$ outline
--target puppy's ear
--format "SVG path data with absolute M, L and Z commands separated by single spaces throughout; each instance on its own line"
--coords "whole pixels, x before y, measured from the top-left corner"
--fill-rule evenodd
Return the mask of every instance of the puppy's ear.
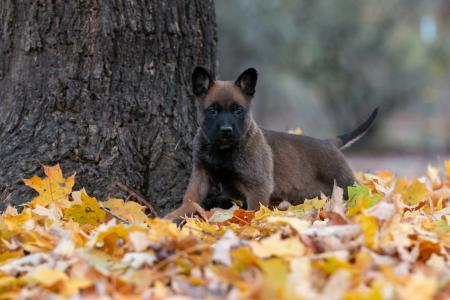
M 192 76 L 192 87 L 194 95 L 199 96 L 205 96 L 207 93 L 209 89 L 213 84 L 213 81 L 211 76 L 208 71 L 204 68 L 200 66 L 196 66 L 194 70 Z
M 243 94 L 248 95 L 246 96 L 252 97 L 255 93 L 255 89 L 257 81 L 257 77 L 258 77 L 256 69 L 252 68 L 248 68 L 250 69 L 245 70 L 238 78 L 235 83 L 241 90 Z

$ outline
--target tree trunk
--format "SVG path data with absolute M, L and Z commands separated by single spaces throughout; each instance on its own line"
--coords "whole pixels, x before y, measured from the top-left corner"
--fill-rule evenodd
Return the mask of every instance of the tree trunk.
M 187 184 L 191 163 L 191 143 L 196 127 L 195 105 L 191 97 L 190 78 L 193 67 L 199 63 L 214 71 L 216 59 L 216 39 L 214 5 L 213 0 L 98 0 L 94 1 L 30 0 L 1 0 L 0 8 L 0 209 L 8 203 L 17 204 L 30 199 L 33 192 L 20 180 L 41 172 L 41 164 L 54 164 L 59 162 L 66 175 L 76 172 L 78 187 L 84 186 L 89 193 L 101 199 L 113 196 L 126 196 L 114 186 L 115 179 L 140 192 L 161 211 L 165 212 L 178 205 Z

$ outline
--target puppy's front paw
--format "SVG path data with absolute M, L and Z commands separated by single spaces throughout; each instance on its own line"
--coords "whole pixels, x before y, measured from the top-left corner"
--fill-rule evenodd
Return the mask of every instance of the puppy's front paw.
M 184 215 L 180 215 L 177 211 L 172 211 L 174 212 L 168 213 L 168 214 L 164 216 L 164 218 L 169 220 L 176 224 L 178 227 L 182 227 L 186 222 L 185 223 Z
M 186 220 L 184 218 L 178 217 L 180 218 L 176 218 L 171 221 L 177 225 L 177 227 L 181 228 L 186 224 Z

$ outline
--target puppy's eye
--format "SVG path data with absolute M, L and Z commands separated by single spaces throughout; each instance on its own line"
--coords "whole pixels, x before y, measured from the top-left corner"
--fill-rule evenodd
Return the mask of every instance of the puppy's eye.
M 215 117 L 218 113 L 217 109 L 215 107 L 211 106 L 207 108 L 205 112 L 208 117 Z
M 231 108 L 231 109 L 233 113 L 236 117 L 241 117 L 244 113 L 244 109 L 238 105 L 233 105 Z

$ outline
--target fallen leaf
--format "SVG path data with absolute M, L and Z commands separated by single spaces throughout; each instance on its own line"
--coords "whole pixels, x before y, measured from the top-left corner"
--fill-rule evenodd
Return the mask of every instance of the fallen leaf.
M 70 218 L 76 222 L 82 224 L 86 224 L 97 225 L 101 223 L 106 218 L 106 214 L 101 208 L 99 204 L 95 198 L 89 196 L 85 193 L 82 193 L 81 196 L 82 204 L 74 204 L 70 207 L 65 210 L 64 213 L 65 216 Z
M 299 233 L 300 233 L 305 229 L 311 227 L 311 222 L 306 220 L 298 219 L 300 218 L 291 217 L 271 216 L 273 217 L 268 217 L 266 220 L 267 223 L 281 224 L 285 224 L 289 225 Z
M 446 160 L 444 163 L 447 177 L 450 177 L 450 160 Z
M 251 241 L 249 244 L 255 254 L 259 257 L 264 258 L 268 258 L 273 256 L 290 258 L 291 257 L 298 257 L 304 254 L 305 250 L 303 245 L 298 238 L 294 237 L 289 238 L 285 239 L 281 239 L 281 235 L 279 232 L 259 241 Z
M 350 286 L 350 281 L 351 275 L 350 271 L 346 270 L 338 270 L 332 274 L 322 291 L 320 299 L 334 300 L 338 300 L 342 299 L 346 291 Z
M 415 300 L 422 300 L 433 299 L 433 293 L 437 290 L 438 284 L 435 279 L 431 278 L 420 273 L 411 275 L 411 276 L 404 286 L 399 287 L 399 294 L 402 299 Z
M 232 230 L 228 230 L 217 242 L 213 247 L 214 250 L 212 258 L 213 261 L 229 266 L 231 265 L 231 258 L 230 251 L 231 249 L 240 245 L 240 241 L 238 237 L 234 233 Z
M 298 297 L 305 299 L 314 299 L 318 297 L 318 293 L 313 289 L 313 284 L 310 280 L 312 276 L 311 275 L 312 269 L 310 260 L 304 257 L 299 258 L 295 258 L 290 261 L 290 267 L 291 271 L 288 276 L 287 281 L 287 288 L 291 290 L 292 294 Z
M 56 291 L 65 297 L 68 297 L 79 293 L 80 289 L 86 288 L 92 285 L 92 282 L 89 280 L 81 278 L 69 278 L 68 275 L 61 271 L 56 269 L 38 268 L 34 273 L 33 277 L 36 282 L 44 287 L 53 291 Z
M 320 261 L 314 262 L 313 265 L 315 268 L 320 270 L 326 273 L 327 274 L 331 274 L 339 270 L 344 269 L 350 270 L 352 269 L 352 265 L 346 261 L 340 259 L 335 257 L 329 257 L 322 261 Z
M 31 187 L 39 193 L 31 202 L 31 206 L 35 207 L 39 205 L 46 207 L 51 203 L 63 208 L 70 206 L 69 197 L 73 187 L 75 175 L 73 175 L 65 179 L 61 170 L 59 164 L 53 166 L 43 166 L 45 174 L 48 178 L 42 178 L 35 176 L 29 179 L 24 179 L 25 184 Z
M 442 184 L 442 182 L 439 175 L 439 169 L 431 166 L 432 165 L 428 165 L 427 170 L 427 175 L 430 180 L 432 184 L 433 189 L 435 189 L 441 186 Z
M 212 210 L 213 213 L 211 217 L 210 216 L 208 220 L 209 222 L 218 223 L 222 223 L 226 221 L 231 219 L 233 217 L 235 209 L 236 210 L 240 208 L 234 204 L 231 208 L 227 209 L 223 209 L 217 208 Z
M 362 231 L 364 235 L 364 240 L 366 245 L 371 248 L 374 249 L 378 248 L 378 225 L 376 219 L 372 216 L 361 214 L 355 217 L 356 220 L 361 226 Z
M 146 207 L 139 204 L 135 202 L 131 201 L 124 202 L 122 199 L 110 199 L 101 203 L 102 205 L 113 213 L 126 219 L 132 223 L 143 223 L 147 220 L 147 216 L 144 212 Z
M 252 211 L 247 211 L 242 209 L 238 209 L 233 211 L 233 217 L 228 221 L 230 222 L 242 225 L 248 225 L 253 220 L 254 216 L 254 212 Z
M 63 256 L 70 257 L 73 255 L 75 249 L 75 245 L 71 239 L 64 239 L 60 240 L 53 252 L 56 254 Z
M 367 187 L 355 184 L 354 186 L 348 187 L 348 191 L 349 197 L 348 205 L 347 216 L 354 216 L 360 212 L 371 207 L 377 203 L 382 197 L 379 193 L 372 193 Z
M 147 250 L 152 244 L 149 238 L 145 232 L 137 231 L 132 231 L 130 232 L 129 233 L 129 240 L 133 250 L 137 252 L 141 252 Z
M 348 300 L 371 299 L 446 299 L 450 291 L 448 271 L 450 235 L 449 193 L 450 189 L 450 178 L 430 167 L 426 176 L 415 179 L 397 178 L 389 171 L 373 174 L 358 173 L 361 184 L 349 188 L 350 201 L 343 201 L 343 191 L 335 186 L 331 198 L 324 195 L 289 207 L 284 211 L 262 206 L 255 212 L 234 208 L 227 210 L 202 211 L 209 221 L 196 217 L 187 217 L 183 228 L 168 220 L 144 216 L 144 206 L 114 198 L 102 204 L 84 190 L 63 193 L 68 200 L 28 204 L 21 210 L 8 206 L 0 216 L 0 299 L 59 299 L 63 298 L 110 299 L 288 299 L 343 299 Z M 46 170 L 48 177 L 34 182 L 56 178 L 65 180 L 60 169 Z M 59 186 L 63 191 L 68 186 Z
M 260 298 L 271 299 L 278 299 L 289 298 L 289 291 L 287 288 L 287 280 L 288 268 L 286 264 L 281 260 L 276 258 L 272 258 L 267 260 L 263 260 L 259 262 L 259 266 L 263 272 L 263 281 L 260 293 Z
M 143 267 L 144 266 L 152 266 L 156 260 L 157 259 L 155 255 L 154 254 L 144 253 L 126 253 L 123 258 L 122 261 L 124 264 L 128 265 L 133 268 L 138 269 Z
M 364 288 L 366 289 L 361 288 L 355 291 L 355 290 L 347 292 L 343 297 L 343 300 L 362 300 L 360 299 L 369 300 L 383 300 L 384 298 L 383 291 L 383 286 L 380 281 L 375 281 L 370 288 Z
M 329 221 L 329 224 L 332 225 L 344 225 L 349 223 L 347 219 L 344 216 L 332 211 L 322 211 L 320 214 L 321 218 L 330 220 Z
M 409 205 L 416 205 L 420 202 L 423 201 L 428 193 L 428 190 L 426 186 L 421 182 L 417 180 L 414 180 L 412 184 L 411 184 L 405 189 L 401 192 L 403 202 L 404 202 Z
M 382 201 L 381 201 L 366 211 L 367 214 L 372 216 L 379 220 L 381 220 L 385 221 L 390 219 L 395 213 L 395 207 L 393 204 Z

